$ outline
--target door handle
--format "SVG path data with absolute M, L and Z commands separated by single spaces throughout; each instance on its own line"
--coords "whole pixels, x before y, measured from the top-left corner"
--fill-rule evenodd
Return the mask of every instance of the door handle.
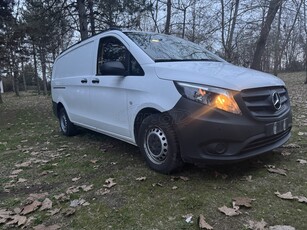
M 96 78 L 92 80 L 92 83 L 97 84 L 100 82 L 98 78 Z
M 81 80 L 81 84 L 82 82 L 83 84 L 88 82 L 87 79 L 86 80 L 85 78 Z

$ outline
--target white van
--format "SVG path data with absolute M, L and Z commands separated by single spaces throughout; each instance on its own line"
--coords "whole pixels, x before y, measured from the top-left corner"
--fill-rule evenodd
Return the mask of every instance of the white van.
M 162 173 L 169 173 L 179 168 L 184 162 L 195 163 L 223 163 L 239 161 L 267 152 L 284 144 L 290 137 L 292 118 L 289 97 L 283 81 L 271 75 L 245 68 L 234 66 L 206 50 L 201 46 L 173 36 L 147 32 L 108 30 L 85 40 L 71 47 L 58 56 L 54 64 L 51 84 L 54 114 L 59 118 L 60 128 L 64 135 L 70 136 L 75 134 L 76 126 L 82 127 L 99 132 L 138 146 L 151 168 Z

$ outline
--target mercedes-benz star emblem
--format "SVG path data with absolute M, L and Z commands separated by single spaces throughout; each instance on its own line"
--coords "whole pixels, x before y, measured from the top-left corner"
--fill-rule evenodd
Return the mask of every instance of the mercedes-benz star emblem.
M 272 94 L 272 99 L 273 105 L 276 110 L 279 110 L 281 107 L 281 99 L 279 93 L 275 92 Z

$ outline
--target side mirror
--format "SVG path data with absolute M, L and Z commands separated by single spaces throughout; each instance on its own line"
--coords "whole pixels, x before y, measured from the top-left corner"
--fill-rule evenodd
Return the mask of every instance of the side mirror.
M 126 72 L 124 65 L 119 61 L 109 61 L 111 62 L 106 62 L 101 65 L 100 67 L 100 71 L 101 75 L 119 75 L 123 76 L 127 73 Z

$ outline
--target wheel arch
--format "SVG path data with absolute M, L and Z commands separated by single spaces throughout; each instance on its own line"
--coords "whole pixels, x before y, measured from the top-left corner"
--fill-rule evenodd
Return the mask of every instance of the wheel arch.
M 149 116 L 153 114 L 159 114 L 163 113 L 157 109 L 151 107 L 147 107 L 140 110 L 137 114 L 134 120 L 134 136 L 136 144 L 138 145 L 138 135 L 140 127 L 144 119 Z

